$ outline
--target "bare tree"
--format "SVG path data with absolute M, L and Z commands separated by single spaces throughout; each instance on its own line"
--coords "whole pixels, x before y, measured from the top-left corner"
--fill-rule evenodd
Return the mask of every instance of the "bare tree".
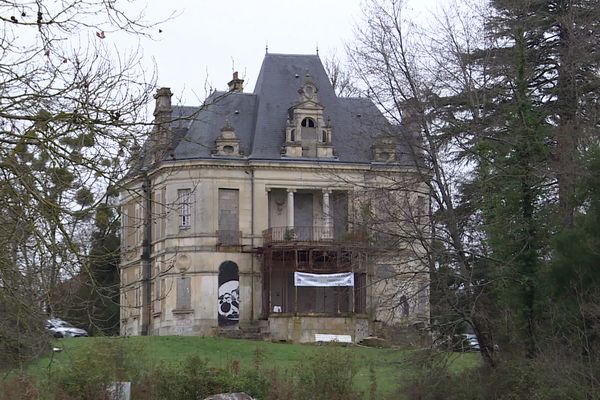
M 435 297 L 442 301 L 447 317 L 436 321 L 438 330 L 444 327 L 439 324 L 458 326 L 467 324 L 476 332 L 485 362 L 494 366 L 494 345 L 486 301 L 488 281 L 479 272 L 479 263 L 485 256 L 477 224 L 477 215 L 466 211 L 460 201 L 459 187 L 470 167 L 461 157 L 473 137 L 470 130 L 451 130 L 462 122 L 474 127 L 480 117 L 480 90 L 485 84 L 483 66 L 465 62 L 464 55 L 481 45 L 483 24 L 480 14 L 447 11 L 436 21 L 437 29 L 435 35 L 407 20 L 404 14 L 404 2 L 399 0 L 383 1 L 374 0 L 368 3 L 363 24 L 356 28 L 356 42 L 348 51 L 354 71 L 367 88 L 367 93 L 385 113 L 392 122 L 403 127 L 398 133 L 414 159 L 423 159 L 422 163 L 416 163 L 416 174 L 426 185 L 426 193 L 431 200 L 431 229 L 413 230 L 413 241 L 424 247 L 433 284 L 439 286 L 431 289 Z M 442 271 L 446 274 L 440 279 Z
M 10 309 L 38 325 L 44 313 L 52 313 L 57 303 L 63 299 L 67 281 L 76 275 L 87 273 L 90 234 L 93 226 L 93 212 L 100 203 L 115 207 L 107 200 L 124 173 L 124 159 L 145 130 L 146 106 L 154 86 L 152 74 L 147 77 L 140 63 L 141 55 L 137 52 L 120 52 L 111 37 L 123 32 L 129 35 L 149 35 L 153 26 L 145 22 L 143 15 L 130 15 L 107 0 L 55 2 L 38 1 L 0 1 L 0 22 L 3 26 L 0 42 L 0 193 L 4 210 L 0 232 L 0 305 L 6 306 L 15 302 L 15 292 L 24 293 L 22 307 Z M 13 334 L 4 330 L 15 329 L 2 320 L 0 336 Z M 17 343 L 11 350 L 18 353 L 24 349 Z M 9 314 L 2 313 L 0 319 L 9 318 Z
M 324 59 L 324 64 L 325 70 L 330 80 L 337 97 L 350 97 L 359 95 L 360 92 L 353 78 L 350 74 L 349 69 L 345 68 L 340 59 L 339 59 L 334 52 L 331 56 Z

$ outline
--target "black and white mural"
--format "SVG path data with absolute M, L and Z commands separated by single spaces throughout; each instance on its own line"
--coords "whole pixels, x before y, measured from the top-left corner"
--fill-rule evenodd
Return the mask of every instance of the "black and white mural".
M 239 310 L 240 306 L 239 291 L 239 272 L 237 264 L 230 261 L 226 261 L 220 265 L 219 270 L 218 282 L 219 286 L 218 291 L 218 323 L 220 327 L 237 325 L 239 322 Z

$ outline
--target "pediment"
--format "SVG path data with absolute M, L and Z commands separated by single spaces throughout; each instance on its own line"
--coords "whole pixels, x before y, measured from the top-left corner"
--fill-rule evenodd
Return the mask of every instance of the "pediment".
M 324 110 L 324 106 L 321 104 L 315 101 L 311 100 L 308 100 L 301 102 L 291 107 L 290 106 L 290 110 L 301 109 L 320 110 Z

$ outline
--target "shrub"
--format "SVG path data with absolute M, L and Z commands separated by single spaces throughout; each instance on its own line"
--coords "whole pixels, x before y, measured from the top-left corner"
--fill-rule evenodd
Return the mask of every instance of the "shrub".
M 148 373 L 140 383 L 134 389 L 134 393 L 137 397 L 158 400 L 168 400 L 172 399 L 185 400 L 194 400 L 201 399 L 214 394 L 225 392 L 243 391 L 255 397 L 265 398 L 269 387 L 269 382 L 257 370 L 245 371 L 240 371 L 239 363 L 235 363 L 227 369 L 219 368 L 209 368 L 206 361 L 195 355 L 177 364 L 161 364 Z
M 312 357 L 306 362 L 300 364 L 296 384 L 297 390 L 296 399 L 331 400 L 361 399 L 361 393 L 356 390 L 353 383 L 357 370 L 355 361 L 352 354 L 348 349 L 333 344 L 320 348 L 319 352 Z
M 562 378 L 556 376 L 553 370 L 558 366 L 543 359 L 507 358 L 500 361 L 497 367 L 493 368 L 485 366 L 468 370 L 458 374 L 453 374 L 441 365 L 434 367 L 430 365 L 421 372 L 409 378 L 398 397 L 405 397 L 409 399 L 430 400 L 442 399 L 447 400 L 540 400 L 585 399 L 590 398 L 586 391 L 585 385 L 575 385 Z
M 85 342 L 82 348 L 78 349 L 68 363 L 52 366 L 48 377 L 50 386 L 54 386 L 54 390 L 58 393 L 63 392 L 71 398 L 78 398 L 84 400 L 103 400 L 108 398 L 107 387 L 114 381 L 129 381 L 134 382 L 140 379 L 144 369 L 145 359 L 142 349 L 125 342 L 126 338 L 116 340 L 107 338 Z
M 11 375 L 0 379 L 0 400 L 30 400 L 39 399 L 39 393 L 31 377 L 25 374 L 20 374 L 18 375 Z

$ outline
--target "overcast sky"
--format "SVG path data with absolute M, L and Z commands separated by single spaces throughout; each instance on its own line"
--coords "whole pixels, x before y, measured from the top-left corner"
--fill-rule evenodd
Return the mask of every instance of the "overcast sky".
M 164 18 L 174 12 L 176 17 L 160 25 L 161 33 L 155 30 L 155 41 L 145 39 L 141 42 L 146 62 L 155 61 L 157 69 L 159 86 L 171 87 L 175 95 L 174 101 L 189 105 L 197 104 L 206 97 L 205 84 L 220 90 L 226 89 L 226 84 L 231 78 L 234 69 L 245 79 L 246 91 L 252 91 L 267 47 L 270 53 L 315 54 L 317 47 L 322 58 L 330 56 L 335 52 L 340 59 L 345 55 L 344 45 L 352 41 L 354 26 L 362 19 L 361 0 L 195 0 L 172 0 L 168 2 L 151 1 L 147 10 L 147 17 L 151 19 Z M 433 0 L 412 0 L 409 4 L 418 15 L 425 15 L 441 1 Z

